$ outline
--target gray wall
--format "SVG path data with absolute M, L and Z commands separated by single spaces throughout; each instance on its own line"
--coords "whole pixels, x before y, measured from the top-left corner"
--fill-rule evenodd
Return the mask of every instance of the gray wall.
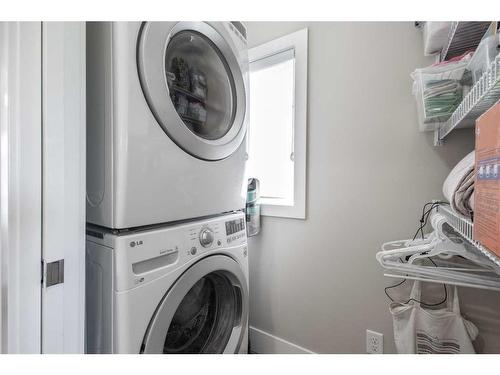
M 419 133 L 414 99 L 411 94 L 410 74 L 415 68 L 428 65 L 432 60 L 423 56 L 421 33 L 410 23 L 341 23 L 251 22 L 247 24 L 250 48 L 303 27 L 309 27 L 307 220 L 301 220 L 267 217 L 262 218 L 262 234 L 250 240 L 251 325 L 315 352 L 330 353 L 365 353 L 365 330 L 370 329 L 384 333 L 385 352 L 394 353 L 392 322 L 383 288 L 395 282 L 385 277 L 374 256 L 382 242 L 411 237 L 415 231 L 422 204 L 440 197 L 443 180 L 455 163 L 473 148 L 473 133 L 469 130 L 456 131 L 441 148 L 434 147 L 432 133 Z M 498 294 L 470 289 L 461 293 L 463 310 L 479 327 L 481 334 L 479 344 L 481 351 L 500 352 L 499 326 L 500 306 Z M 440 298 L 441 289 L 434 295 L 424 294 L 424 298 Z

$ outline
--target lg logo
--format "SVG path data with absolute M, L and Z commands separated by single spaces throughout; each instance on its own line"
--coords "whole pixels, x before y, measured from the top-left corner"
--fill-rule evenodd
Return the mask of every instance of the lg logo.
M 131 246 L 129 247 L 133 247 L 143 245 L 143 241 L 141 240 L 137 240 L 139 241 L 131 241 L 129 245 Z

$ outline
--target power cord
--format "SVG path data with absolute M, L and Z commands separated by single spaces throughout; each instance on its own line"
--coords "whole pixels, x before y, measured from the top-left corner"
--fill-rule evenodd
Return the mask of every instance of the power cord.
M 435 201 L 437 202 L 429 202 L 424 205 L 422 209 L 422 215 L 419 221 L 420 221 L 420 225 L 415 234 L 413 238 L 414 241 L 418 235 L 419 231 L 421 234 L 421 238 L 424 239 L 424 235 L 423 230 L 427 224 L 428 219 L 433 209 L 439 206 L 440 205 L 445 204 L 449 205 L 449 203 L 447 202 Z M 427 205 L 431 205 L 431 206 L 427 211 L 426 209 Z
M 440 205 L 445 204 L 449 205 L 449 202 L 436 201 L 434 202 L 428 202 L 423 206 L 422 211 L 422 215 L 419 221 L 420 225 L 415 234 L 412 240 L 415 240 L 420 231 L 421 237 L 423 240 L 425 237 L 423 232 L 423 228 L 427 225 L 432 210 Z M 435 303 L 430 304 L 411 298 L 402 304 L 406 304 L 412 301 L 414 301 L 420 304 L 428 307 L 432 307 L 440 305 L 446 302 L 448 297 L 447 292 L 446 284 L 443 284 L 444 292 L 444 297 L 442 301 Z M 389 299 L 393 302 L 396 301 L 389 295 L 388 290 L 394 288 L 399 287 L 408 280 L 404 278 L 402 281 L 396 284 L 384 288 L 384 292 Z M 432 259 L 426 258 L 436 267 L 437 267 L 436 263 Z M 403 263 L 402 258 L 398 259 Z M 430 208 L 426 210 L 426 209 L 430 204 Z

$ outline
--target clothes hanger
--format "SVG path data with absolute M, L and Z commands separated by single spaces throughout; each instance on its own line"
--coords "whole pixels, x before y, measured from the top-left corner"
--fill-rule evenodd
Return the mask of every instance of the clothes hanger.
M 443 282 L 451 284 L 496 290 L 500 291 L 500 269 L 490 260 L 476 253 L 446 222 L 446 217 L 433 211 L 431 218 L 431 224 L 434 230 L 430 235 L 418 240 L 405 240 L 393 241 L 383 244 L 381 251 L 377 253 L 376 258 L 383 267 L 393 272 L 387 276 L 402 277 L 412 276 L 420 280 L 435 282 Z M 469 260 L 466 265 L 462 264 L 455 265 L 452 260 L 458 257 Z M 438 268 L 433 260 L 433 266 L 424 265 L 426 259 L 434 259 L 440 263 Z
M 422 215 L 420 219 L 420 225 L 413 237 L 410 243 L 416 244 L 418 243 L 423 245 L 432 241 L 433 232 L 430 236 L 425 237 L 423 229 L 427 224 L 429 216 L 433 209 L 437 209 L 440 204 L 449 204 L 446 202 L 432 201 L 434 202 L 427 202 L 422 208 Z M 429 307 L 438 306 L 446 302 L 448 298 L 446 284 L 443 284 L 444 292 L 444 297 L 440 301 L 431 303 L 422 301 L 414 301 Z M 396 302 L 389 293 L 389 290 L 400 286 L 405 283 L 407 280 L 412 278 L 407 276 L 403 280 L 393 285 L 384 288 L 384 292 L 391 302 Z M 406 240 L 401 241 L 392 241 L 386 244 L 387 247 L 396 248 L 407 246 L 410 241 Z M 398 302 L 401 303 L 407 303 L 412 300 L 411 295 L 409 300 L 405 302 Z M 421 239 L 416 239 L 420 231 Z M 432 259 L 428 259 L 436 266 L 437 266 Z M 386 277 L 391 275 L 385 273 Z M 431 207 L 427 209 L 428 205 Z
M 376 258 L 382 265 L 400 258 L 406 258 L 408 264 L 413 264 L 419 259 L 434 257 L 436 256 L 443 259 L 450 259 L 454 256 L 459 256 L 469 260 L 475 264 L 486 267 L 500 275 L 500 269 L 490 260 L 476 253 L 471 247 L 467 246 L 466 241 L 457 234 L 446 222 L 446 218 L 441 213 L 433 212 L 431 218 L 431 224 L 434 230 L 428 237 L 421 240 L 401 240 L 384 243 L 381 248 L 382 251 L 377 253 Z
M 432 243 L 434 246 L 429 252 L 425 253 L 415 254 L 408 259 L 408 263 L 412 263 L 416 260 L 421 258 L 437 256 L 442 259 L 450 259 L 454 256 L 460 256 L 474 263 L 490 269 L 500 274 L 500 269 L 492 262 L 488 259 L 474 252 L 473 249 L 467 247 L 467 242 L 453 230 L 453 228 L 446 223 L 446 218 L 440 213 L 434 212 L 431 217 L 431 224 L 434 229 Z

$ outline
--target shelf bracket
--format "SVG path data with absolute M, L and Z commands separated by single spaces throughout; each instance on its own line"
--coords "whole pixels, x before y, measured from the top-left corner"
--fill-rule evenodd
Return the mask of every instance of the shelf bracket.
M 434 131 L 434 146 L 442 146 L 444 142 L 440 137 L 440 133 L 439 128 Z

